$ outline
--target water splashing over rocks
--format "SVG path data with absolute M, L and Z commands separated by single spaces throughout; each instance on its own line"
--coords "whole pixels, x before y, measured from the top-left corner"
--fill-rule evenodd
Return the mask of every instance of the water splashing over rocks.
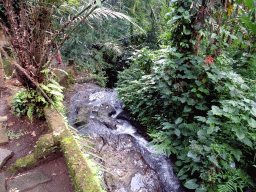
M 102 163 L 107 171 L 104 174 L 104 181 L 106 184 L 108 191 L 115 192 L 180 192 L 184 191 L 177 177 L 172 170 L 172 162 L 164 155 L 153 155 L 157 151 L 152 147 L 147 145 L 148 143 L 144 138 L 137 133 L 136 127 L 133 127 L 130 122 L 129 115 L 122 110 L 122 104 L 120 100 L 116 99 L 117 94 L 114 90 L 101 88 L 93 84 L 75 84 L 72 92 L 68 93 L 66 97 L 66 107 L 71 110 L 68 115 L 69 122 L 77 128 L 81 134 L 90 135 L 90 139 L 95 145 L 94 147 L 102 157 Z

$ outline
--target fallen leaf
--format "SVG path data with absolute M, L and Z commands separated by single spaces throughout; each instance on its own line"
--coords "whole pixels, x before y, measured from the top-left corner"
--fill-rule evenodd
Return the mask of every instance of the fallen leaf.
M 35 137 L 36 135 L 35 131 L 34 130 L 31 134 L 31 136 Z
M 15 124 L 15 122 L 11 122 L 7 125 L 10 126 L 11 126 Z

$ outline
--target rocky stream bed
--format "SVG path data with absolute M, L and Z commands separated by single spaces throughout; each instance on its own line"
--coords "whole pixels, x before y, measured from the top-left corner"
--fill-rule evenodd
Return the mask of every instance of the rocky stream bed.
M 103 166 L 106 171 L 103 176 L 106 190 L 113 192 L 180 192 L 185 191 L 182 187 L 176 175 L 172 170 L 173 166 L 172 162 L 164 155 L 154 155 L 156 152 L 154 148 L 148 145 L 148 143 L 142 136 L 138 134 L 136 127 L 132 126 L 128 114 L 122 110 L 122 104 L 120 100 L 116 98 L 118 94 L 112 89 L 107 89 L 101 88 L 96 85 L 87 83 L 88 84 L 73 84 L 72 91 L 66 94 L 65 105 L 69 109 L 68 118 L 70 123 L 78 129 L 80 134 L 86 135 L 90 135 L 90 141 L 94 144 L 94 148 L 101 157 L 98 161 Z

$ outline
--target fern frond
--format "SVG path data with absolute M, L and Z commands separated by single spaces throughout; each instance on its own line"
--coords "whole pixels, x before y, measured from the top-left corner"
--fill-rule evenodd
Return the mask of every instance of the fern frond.
M 237 185 L 235 181 L 239 178 L 235 178 L 233 179 L 232 179 L 228 181 L 224 184 L 222 185 L 218 185 L 218 192 L 237 192 Z

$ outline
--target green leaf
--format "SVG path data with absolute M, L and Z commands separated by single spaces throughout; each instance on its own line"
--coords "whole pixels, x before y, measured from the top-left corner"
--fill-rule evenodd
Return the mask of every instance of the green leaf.
M 230 34 L 230 36 L 229 34 L 230 38 L 235 40 L 238 39 L 235 35 Z
M 195 192 L 207 192 L 207 190 L 202 188 L 197 188 Z
M 171 24 L 176 22 L 177 20 L 181 18 L 181 16 L 176 16 L 174 17 L 170 20 L 166 23 L 168 24 Z
M 254 106 L 250 111 L 252 115 L 256 117 L 256 108 Z
M 188 169 L 183 167 L 179 172 L 177 175 L 179 177 L 183 176 L 188 170 Z
M 197 154 L 192 151 L 189 151 L 187 155 L 189 157 L 195 159 L 193 158 L 197 158 Z
M 212 33 L 211 38 L 214 39 L 218 39 L 219 37 L 216 33 Z
M 242 138 L 244 139 L 241 139 L 242 142 L 248 146 L 252 148 L 253 145 L 251 141 L 246 137 Z
M 163 130 L 168 129 L 174 128 L 174 125 L 169 123 L 170 122 L 164 122 L 163 125 L 165 127 L 162 128 Z
M 174 163 L 176 164 L 174 165 L 178 166 L 182 166 L 183 165 L 182 161 L 178 161 Z
M 251 117 L 248 121 L 248 123 L 252 128 L 256 128 L 256 121 L 252 118 Z
M 175 124 L 177 125 L 181 123 L 183 120 L 182 116 L 181 118 L 180 116 L 179 118 L 175 120 Z
M 46 85 L 40 84 L 39 84 L 42 88 L 44 91 L 50 92 L 51 91 Z
M 237 128 L 232 130 L 235 130 L 236 134 L 236 135 L 240 141 L 241 140 L 245 137 L 245 134 L 243 130 L 239 128 Z
M 219 166 L 218 162 L 215 155 L 210 155 L 212 156 L 208 156 L 208 159 L 217 166 Z
M 96 0 L 96 3 L 98 7 L 101 7 L 102 6 L 101 1 L 102 0 Z
M 195 117 L 198 121 L 206 123 L 204 122 L 206 122 L 206 118 L 201 116 L 195 116 Z
M 181 13 L 182 13 L 186 10 L 182 7 L 179 7 L 177 11 Z
M 63 94 L 57 91 L 51 91 L 50 93 L 56 96 L 62 96 L 63 98 Z
M 203 131 L 202 129 L 198 131 L 197 134 L 200 141 L 203 142 L 208 138 L 205 137 L 206 133 L 204 129 Z
M 241 150 L 237 149 L 232 150 L 231 152 L 234 156 L 239 163 L 242 153 Z
M 192 180 L 187 180 L 185 184 L 184 185 L 186 188 L 191 189 L 195 189 L 199 187 L 198 183 L 197 185 L 196 183 L 197 179 L 190 179 Z
M 51 88 L 59 92 L 62 92 L 62 87 L 60 86 L 55 85 L 57 84 L 48 84 L 47 87 L 50 88 Z
M 180 98 L 181 103 L 185 103 L 186 99 L 184 98 Z
M 187 113 L 193 110 L 191 109 L 193 108 L 191 108 L 187 106 L 185 106 L 183 112 Z
M 180 136 L 180 132 L 181 133 L 179 129 L 175 129 L 174 133 L 178 136 Z
M 212 106 L 212 110 L 211 110 L 214 115 L 221 116 L 223 115 L 223 111 L 218 107 L 216 106 Z
M 29 104 L 28 107 L 27 115 L 30 121 L 33 122 L 33 117 L 35 105 L 31 104 Z
M 253 0 L 245 0 L 245 2 L 244 2 L 246 6 L 248 6 L 249 9 L 252 9 L 253 7 Z

